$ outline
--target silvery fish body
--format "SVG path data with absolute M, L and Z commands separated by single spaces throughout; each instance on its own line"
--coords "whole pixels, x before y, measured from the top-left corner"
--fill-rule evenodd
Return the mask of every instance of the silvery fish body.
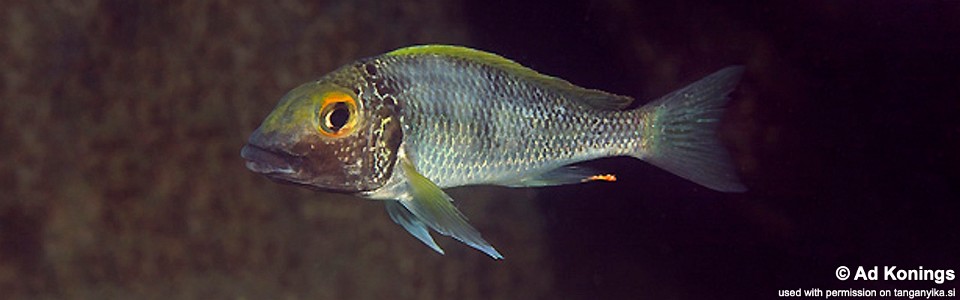
M 289 92 L 251 137 L 241 153 L 249 169 L 276 179 L 334 192 L 349 193 L 372 199 L 383 200 L 392 219 L 434 250 L 443 253 L 430 235 L 428 228 L 457 239 L 495 258 L 503 257 L 468 224 L 442 188 L 482 184 L 518 187 L 550 186 L 616 178 L 571 164 L 608 156 L 628 156 L 643 159 L 687 179 L 719 191 L 744 191 L 714 133 L 728 95 L 742 74 L 742 67 L 726 68 L 638 109 L 624 110 L 633 98 L 578 87 L 558 78 L 543 75 L 497 55 L 462 47 L 433 45 L 409 47 L 347 65 L 315 82 L 305 84 Z
M 530 174 L 537 174 L 576 162 L 607 156 L 626 155 L 635 152 L 640 142 L 636 113 L 612 110 L 608 107 L 595 107 L 579 100 L 585 95 L 612 99 L 616 105 L 626 104 L 628 99 L 600 92 L 577 89 L 554 80 L 535 80 L 488 65 L 467 60 L 452 59 L 447 56 L 433 55 L 414 58 L 403 56 L 386 57 L 373 63 L 385 65 L 382 73 L 393 86 L 397 98 L 403 103 L 402 115 L 405 149 L 419 172 L 442 188 L 474 184 L 518 185 Z

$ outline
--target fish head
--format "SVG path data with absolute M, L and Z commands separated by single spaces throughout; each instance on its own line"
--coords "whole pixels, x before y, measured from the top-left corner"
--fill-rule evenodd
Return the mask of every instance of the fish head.
M 250 137 L 241 152 L 248 169 L 277 181 L 302 185 L 320 190 L 353 194 L 374 190 L 383 186 L 392 174 L 402 136 L 394 101 L 383 101 L 381 97 L 365 91 L 370 87 L 361 80 L 343 80 L 342 76 L 304 84 L 288 92 Z

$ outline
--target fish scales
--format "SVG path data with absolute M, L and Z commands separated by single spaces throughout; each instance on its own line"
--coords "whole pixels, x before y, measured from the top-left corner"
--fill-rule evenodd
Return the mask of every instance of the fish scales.
M 526 80 L 518 75 L 485 65 L 450 57 L 423 55 L 424 56 L 384 58 L 379 64 L 385 66 L 381 71 L 395 86 L 396 98 L 403 103 L 404 142 L 418 171 L 441 187 L 477 184 L 510 183 L 529 173 L 537 173 L 572 163 L 606 156 L 627 154 L 623 146 L 636 139 L 643 122 L 634 122 L 639 111 L 631 112 L 601 110 L 584 106 L 562 91 Z

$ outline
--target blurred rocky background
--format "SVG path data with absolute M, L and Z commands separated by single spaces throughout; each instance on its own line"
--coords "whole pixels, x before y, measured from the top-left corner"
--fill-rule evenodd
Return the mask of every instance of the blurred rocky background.
M 115 0 L 41 1 L 0 1 L 0 299 L 749 299 L 772 298 L 777 289 L 887 287 L 929 289 L 932 285 L 840 282 L 831 277 L 837 265 L 922 265 L 927 268 L 957 268 L 960 242 L 958 218 L 960 131 L 956 116 L 960 113 L 960 6 L 951 1 L 916 3 L 892 1 L 784 1 L 760 5 L 691 0 L 671 1 L 368 1 L 119 1 Z M 536 69 L 588 87 L 635 96 L 644 103 L 726 66 L 741 63 L 747 71 L 719 133 L 733 155 L 750 191 L 743 194 L 714 193 L 643 163 L 623 158 L 596 161 L 590 166 L 617 173 L 619 182 L 535 189 L 463 188 L 450 190 L 464 214 L 507 259 L 499 262 L 448 238 L 437 238 L 447 255 L 437 255 L 391 221 L 380 203 L 277 184 L 245 170 L 238 151 L 248 136 L 286 91 L 354 60 L 405 46 L 428 43 L 460 44 L 498 53 Z
M 497 200 L 502 190 L 481 190 L 478 196 L 492 201 L 462 201 L 461 207 L 508 258 L 509 264 L 497 262 L 451 240 L 440 240 L 448 255 L 438 256 L 391 221 L 379 203 L 280 185 L 247 172 L 237 154 L 245 139 L 287 90 L 355 59 L 418 43 L 470 43 L 457 1 L 280 1 L 4 1 L 0 16 L 0 70 L 0 116 L 2 123 L 0 158 L 0 286 L 4 298 L 186 299 L 345 299 L 349 298 L 488 299 L 512 295 L 535 299 L 549 294 L 552 279 L 540 223 L 529 193 L 510 193 L 517 201 Z

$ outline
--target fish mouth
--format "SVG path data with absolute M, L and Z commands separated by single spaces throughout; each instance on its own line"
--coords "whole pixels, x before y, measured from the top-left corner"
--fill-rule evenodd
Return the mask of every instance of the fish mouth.
M 283 151 L 273 151 L 267 148 L 251 144 L 247 144 L 241 148 L 241 157 L 246 160 L 245 165 L 247 169 L 259 174 L 264 175 L 270 179 L 280 183 L 297 185 L 321 191 L 350 194 L 358 192 L 357 190 L 336 186 L 328 186 L 316 184 L 315 179 L 323 176 L 315 175 L 309 175 L 309 171 L 303 167 L 307 162 L 305 157 L 286 153 Z
M 284 153 L 273 151 L 251 144 L 247 144 L 241 150 L 241 157 L 246 160 L 245 166 L 251 171 L 269 176 L 288 177 L 297 173 L 297 169 L 301 164 L 302 159 L 300 157 Z

